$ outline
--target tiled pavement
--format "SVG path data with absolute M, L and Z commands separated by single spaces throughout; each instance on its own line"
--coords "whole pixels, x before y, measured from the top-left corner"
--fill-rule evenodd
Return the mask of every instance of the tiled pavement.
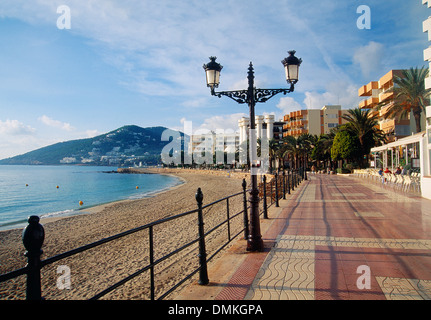
M 431 299 L 431 201 L 423 198 L 392 191 L 379 185 L 371 185 L 357 178 L 331 175 L 312 175 L 286 200 L 280 201 L 280 208 L 271 208 L 268 220 L 262 222 L 262 234 L 266 250 L 260 253 L 246 253 L 244 240 L 239 241 L 213 265 L 209 267 L 210 286 L 189 286 L 176 299 L 283 300 L 376 299 Z

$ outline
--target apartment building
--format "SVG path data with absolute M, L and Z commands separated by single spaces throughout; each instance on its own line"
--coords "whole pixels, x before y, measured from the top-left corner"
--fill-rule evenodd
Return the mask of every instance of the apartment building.
M 283 137 L 292 136 L 297 137 L 304 133 L 308 133 L 314 135 L 326 134 L 330 132 L 331 129 L 348 122 L 341 117 L 348 112 L 342 109 L 340 105 L 326 105 L 319 109 L 311 109 L 294 111 L 289 114 L 285 115 L 283 119 L 285 123 L 283 127 Z
M 420 142 L 420 156 L 421 178 L 421 188 L 422 196 L 428 199 L 431 199 L 431 104 L 428 104 L 426 107 L 425 117 L 426 115 L 426 121 L 425 125 L 426 133 L 424 133 Z M 423 32 L 426 32 L 428 35 L 428 40 L 431 41 L 431 17 L 423 22 Z M 431 45 L 428 48 L 424 50 L 424 61 L 428 62 L 431 69 Z M 431 88 L 431 74 L 429 77 L 425 79 L 425 88 Z M 429 8 L 431 7 L 431 1 L 425 0 L 421 2 Z
M 236 153 L 236 148 L 239 144 L 239 134 L 235 132 L 215 131 L 209 131 L 204 133 L 198 134 L 193 134 L 190 139 L 189 147 L 188 149 L 190 154 L 197 154 L 207 152 L 212 156 L 218 152 Z
M 385 120 L 384 116 L 389 108 L 394 104 L 394 94 L 388 89 L 392 89 L 394 85 L 393 79 L 397 76 L 402 76 L 402 70 L 391 70 L 377 81 L 373 81 L 359 88 L 358 92 L 358 96 L 366 98 L 360 102 L 359 107 L 365 109 L 373 109 L 379 104 L 383 104 L 383 106 L 378 112 L 380 129 L 387 134 L 389 141 L 396 141 L 396 140 L 410 135 L 416 131 L 413 117 L 409 116 L 399 119 L 390 118 Z

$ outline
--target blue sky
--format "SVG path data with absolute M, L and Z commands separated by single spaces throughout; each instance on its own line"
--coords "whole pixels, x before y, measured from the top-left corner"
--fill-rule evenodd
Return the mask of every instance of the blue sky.
M 429 45 L 427 35 L 422 32 L 422 23 L 431 12 L 420 0 L 308 0 L 195 1 L 139 0 L 134 1 L 8 0 L 2 0 L 0 6 L 0 159 L 16 155 L 60 141 L 90 137 L 130 124 L 142 126 L 164 126 L 180 130 L 185 120 L 193 122 L 193 129 L 237 129 L 237 119 L 248 114 L 248 108 L 229 99 L 212 97 L 205 83 L 203 64 L 209 61 L 208 57 L 215 55 L 223 66 L 220 90 L 245 89 L 248 63 L 252 61 L 255 68 L 256 86 L 260 88 L 287 88 L 281 61 L 293 48 L 303 60 L 300 71 L 300 79 L 293 94 L 276 96 L 266 103 L 257 105 L 256 114 L 273 113 L 277 118 L 295 109 L 320 108 L 325 104 L 341 104 L 345 109 L 356 107 L 359 101 L 357 91 L 360 86 L 379 78 L 390 70 L 424 66 L 423 51 Z M 57 29 L 57 7 L 67 4 L 71 13 L 71 29 Z M 356 11 L 360 5 L 367 5 L 371 11 L 371 29 L 357 29 L 357 19 L 362 15 Z

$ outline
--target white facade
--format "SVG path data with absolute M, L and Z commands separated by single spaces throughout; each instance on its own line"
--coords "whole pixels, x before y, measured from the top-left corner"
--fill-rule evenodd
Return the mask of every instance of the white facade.
M 262 137 L 264 131 L 264 126 L 266 123 L 266 136 L 269 140 L 273 138 L 274 132 L 274 125 L 275 119 L 274 115 L 256 115 L 255 118 L 256 135 L 258 139 Z M 238 122 L 240 133 L 240 138 L 239 142 L 241 144 L 248 139 L 250 120 L 249 118 L 243 117 Z
M 431 106 L 426 106 L 426 132 L 421 140 L 420 146 L 421 156 L 421 184 L 422 196 L 426 198 L 431 199 Z M 423 22 L 423 32 L 428 32 L 428 40 L 431 41 L 431 17 Z M 431 69 L 431 46 L 424 50 L 424 61 L 428 61 L 430 64 L 430 71 Z M 426 89 L 431 88 L 431 74 L 425 81 L 425 85 Z M 422 3 L 430 8 L 431 6 L 431 0 L 422 0 Z
M 216 164 L 223 164 L 223 156 L 224 152 L 228 153 L 230 156 L 228 160 L 230 160 L 228 164 L 234 163 L 234 155 L 236 151 L 236 148 L 239 144 L 239 134 L 234 132 L 231 130 L 216 130 L 216 132 L 207 130 L 209 131 L 203 133 L 199 133 L 191 135 L 191 139 L 188 150 L 189 154 L 193 154 L 193 158 L 199 158 L 203 152 L 205 153 L 204 158 L 205 162 L 209 164 L 213 163 L 213 155 L 217 156 L 216 160 Z

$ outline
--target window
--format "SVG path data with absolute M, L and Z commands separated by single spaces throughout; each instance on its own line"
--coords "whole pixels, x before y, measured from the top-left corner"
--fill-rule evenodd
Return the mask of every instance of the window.
M 336 123 L 328 123 L 328 128 L 334 128 L 338 126 L 338 124 Z

